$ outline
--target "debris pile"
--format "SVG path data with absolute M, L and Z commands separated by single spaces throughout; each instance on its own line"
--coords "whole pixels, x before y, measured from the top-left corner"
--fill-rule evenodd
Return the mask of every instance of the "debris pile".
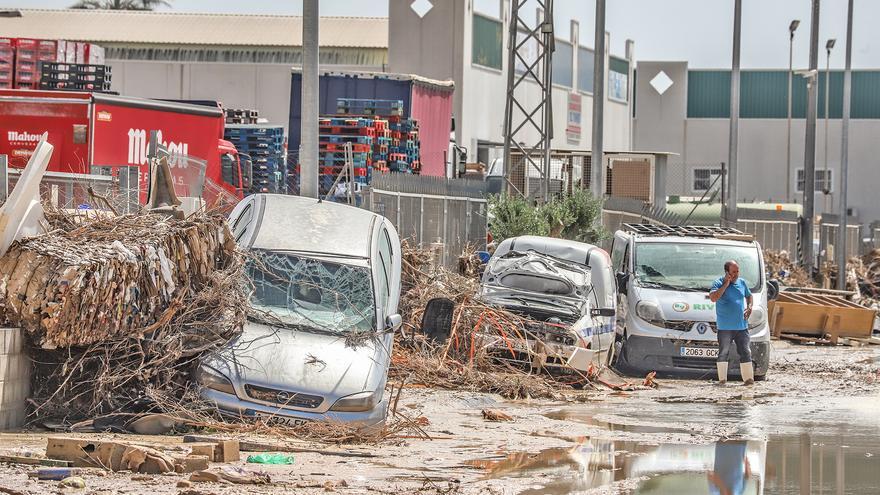
M 402 291 L 399 310 L 404 317 L 403 335 L 397 338 L 390 372 L 393 379 L 434 387 L 496 393 L 508 398 L 561 398 L 563 389 L 575 385 L 587 385 L 591 377 L 572 369 L 572 375 L 556 378 L 516 367 L 492 358 L 476 337 L 477 331 L 502 336 L 507 346 L 521 346 L 525 344 L 528 319 L 506 310 L 490 306 L 474 299 L 478 286 L 478 280 L 432 265 L 431 251 L 410 247 L 404 240 L 403 247 Z M 437 298 L 447 298 L 455 303 L 451 318 L 451 333 L 440 341 L 421 332 L 422 321 L 428 301 Z
M 201 354 L 224 344 L 241 329 L 246 308 L 248 290 L 242 277 L 243 257 L 237 250 L 223 218 L 204 214 L 177 221 L 160 215 L 128 215 L 116 217 L 74 216 L 48 211 L 49 233 L 16 241 L 0 261 L 0 320 L 25 329 L 35 347 L 30 354 L 35 364 L 33 373 L 32 416 L 69 422 L 115 412 L 143 412 L 151 407 L 146 397 L 149 390 L 159 390 L 172 396 L 181 396 L 187 385 L 191 365 Z
M 788 251 L 779 251 L 765 250 L 763 252 L 766 269 L 771 278 L 779 280 L 781 284 L 792 287 L 815 287 L 815 284 L 805 270 L 790 259 Z
M 854 300 L 862 305 L 875 310 L 880 311 L 880 249 L 875 249 L 860 258 L 856 257 L 851 258 L 847 264 L 847 289 L 856 292 Z

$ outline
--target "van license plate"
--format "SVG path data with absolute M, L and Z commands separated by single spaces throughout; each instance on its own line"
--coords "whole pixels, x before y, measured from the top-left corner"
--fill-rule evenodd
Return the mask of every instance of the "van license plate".
M 680 356 L 685 357 L 712 358 L 718 358 L 718 348 L 708 347 L 680 347 Z

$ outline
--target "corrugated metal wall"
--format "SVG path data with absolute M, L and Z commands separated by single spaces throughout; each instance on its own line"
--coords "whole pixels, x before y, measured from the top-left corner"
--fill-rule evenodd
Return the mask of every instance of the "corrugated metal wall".
M 741 118 L 787 118 L 787 72 L 783 70 L 757 71 L 741 72 L 741 93 L 740 114 Z M 730 94 L 730 72 L 725 70 L 691 70 L 688 74 L 688 95 L 687 112 L 688 118 L 729 118 Z M 880 119 L 880 71 L 853 71 L 852 118 Z M 842 116 L 843 73 L 839 71 L 830 71 L 829 117 L 834 119 Z M 792 118 L 805 118 L 807 96 L 806 79 L 796 74 L 792 80 Z M 824 71 L 819 73 L 818 116 L 821 120 L 825 116 L 826 75 Z

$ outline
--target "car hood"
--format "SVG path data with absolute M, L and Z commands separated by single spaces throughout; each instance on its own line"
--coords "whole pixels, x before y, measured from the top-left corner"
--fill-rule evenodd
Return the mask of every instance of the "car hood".
M 321 396 L 325 399 L 318 408 L 308 410 L 314 412 L 326 412 L 338 398 L 365 391 L 372 391 L 382 387 L 389 361 L 387 350 L 379 341 L 370 341 L 355 348 L 346 346 L 344 337 L 269 326 L 248 320 L 241 335 L 229 343 L 224 349 L 208 358 L 204 363 L 227 375 L 233 384 L 240 399 L 251 400 L 244 393 L 244 385 L 248 384 L 299 393 Z
M 557 297 L 582 298 L 589 292 L 591 279 L 589 267 L 546 255 L 533 251 L 521 252 L 511 251 L 503 256 L 491 258 L 485 271 L 481 283 L 481 288 L 484 293 L 488 288 L 496 292 L 510 291 L 515 292 L 528 292 L 551 299 Z M 517 284 L 509 284 L 504 280 L 509 277 L 517 280 Z M 563 285 L 569 289 L 568 294 L 557 290 Z
M 636 288 L 637 296 L 634 300 L 639 301 L 643 300 L 655 302 L 660 305 L 665 320 L 682 320 L 714 322 L 716 317 L 715 310 L 715 304 L 708 297 L 708 291 L 682 291 L 639 287 Z

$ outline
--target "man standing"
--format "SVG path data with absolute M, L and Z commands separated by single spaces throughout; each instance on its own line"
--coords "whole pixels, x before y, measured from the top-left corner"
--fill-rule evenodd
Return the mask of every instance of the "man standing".
M 733 260 L 724 263 L 725 275 L 714 282 L 709 296 L 710 300 L 716 304 L 716 322 L 719 350 L 717 365 L 719 384 L 727 383 L 728 364 L 731 342 L 735 342 L 740 359 L 741 376 L 745 385 L 752 385 L 754 381 L 754 368 L 751 360 L 750 343 L 747 321 L 752 312 L 753 298 L 747 283 L 739 277 L 739 265 Z

